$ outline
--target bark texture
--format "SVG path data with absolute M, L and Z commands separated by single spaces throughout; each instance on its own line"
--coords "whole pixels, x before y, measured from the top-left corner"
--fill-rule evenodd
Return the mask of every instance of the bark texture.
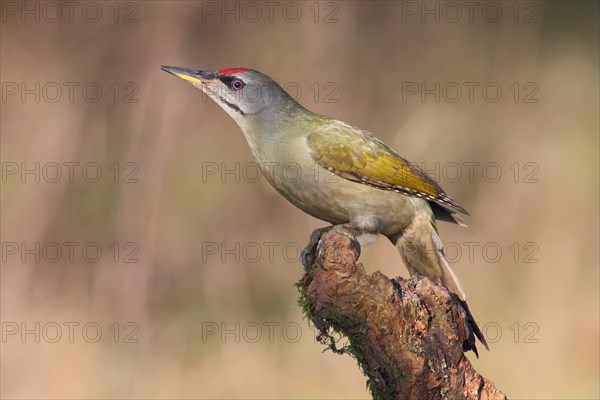
M 320 332 L 320 340 L 336 353 L 349 354 L 356 358 L 361 369 L 367 377 L 367 385 L 375 399 L 507 399 L 493 383 L 476 372 L 464 354 L 462 347 L 474 342 L 473 334 L 467 322 L 465 312 L 456 298 L 444 288 L 423 277 L 389 279 L 379 271 L 368 276 L 358 259 L 360 251 L 358 244 L 345 235 L 332 230 L 323 235 L 318 246 L 316 262 L 311 266 L 298 284 L 300 295 L 299 303 Z M 335 340 L 336 333 L 346 337 L 349 343 L 340 349 Z

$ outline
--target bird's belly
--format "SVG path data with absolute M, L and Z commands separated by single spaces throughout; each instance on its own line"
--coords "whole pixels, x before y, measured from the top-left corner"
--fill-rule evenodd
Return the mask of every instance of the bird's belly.
M 339 224 L 351 222 L 357 223 L 367 231 L 374 233 L 394 233 L 402 230 L 410 224 L 411 219 L 415 212 L 415 201 L 423 202 L 423 200 L 410 198 L 399 193 L 375 188 L 340 177 L 324 169 L 313 162 L 309 168 L 293 168 L 289 166 L 278 171 L 274 170 L 272 175 L 267 177 L 270 182 L 283 196 L 300 209 L 317 218 L 335 224 Z
M 418 208 L 428 207 L 427 202 L 421 199 L 408 197 L 397 192 L 374 188 L 361 183 L 350 181 L 331 172 L 322 167 L 313 159 L 302 135 L 298 135 L 297 139 L 279 142 L 275 140 L 262 142 L 258 145 L 252 141 L 257 136 L 247 135 L 248 140 L 253 153 L 265 177 L 277 191 L 298 208 L 315 217 L 333 224 L 356 223 L 364 231 L 369 233 L 392 234 L 403 231 L 411 222 Z

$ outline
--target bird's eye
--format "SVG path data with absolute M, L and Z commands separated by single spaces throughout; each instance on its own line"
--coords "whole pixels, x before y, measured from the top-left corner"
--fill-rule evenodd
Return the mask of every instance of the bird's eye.
M 240 90 L 244 88 L 245 87 L 245 83 L 241 80 L 240 79 L 236 79 L 232 81 L 231 86 L 234 90 Z

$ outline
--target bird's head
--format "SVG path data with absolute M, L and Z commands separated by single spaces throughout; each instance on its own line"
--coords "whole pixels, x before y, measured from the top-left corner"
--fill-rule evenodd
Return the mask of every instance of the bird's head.
M 217 70 L 198 70 L 167 66 L 162 66 L 161 69 L 174 75 L 186 81 L 204 92 L 225 110 L 242 128 L 250 121 L 270 119 L 277 114 L 288 114 L 294 110 L 303 108 L 271 78 L 257 71 L 246 68 L 232 68 Z

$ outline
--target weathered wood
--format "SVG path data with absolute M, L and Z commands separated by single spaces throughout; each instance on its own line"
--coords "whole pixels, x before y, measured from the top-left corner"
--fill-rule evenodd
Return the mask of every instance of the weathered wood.
M 476 372 L 463 352 L 463 345 L 474 342 L 473 334 L 467 322 L 466 314 L 457 299 L 444 288 L 423 277 L 389 279 L 379 272 L 368 275 L 359 260 L 359 245 L 341 232 L 331 231 L 324 234 L 319 243 L 316 262 L 309 268 L 299 283 L 300 297 L 299 303 L 320 332 L 320 340 L 336 353 L 347 353 L 355 357 L 368 380 L 367 385 L 375 399 L 507 399 L 493 383 Z M 339 349 L 335 341 L 336 333 L 346 337 L 349 344 Z

